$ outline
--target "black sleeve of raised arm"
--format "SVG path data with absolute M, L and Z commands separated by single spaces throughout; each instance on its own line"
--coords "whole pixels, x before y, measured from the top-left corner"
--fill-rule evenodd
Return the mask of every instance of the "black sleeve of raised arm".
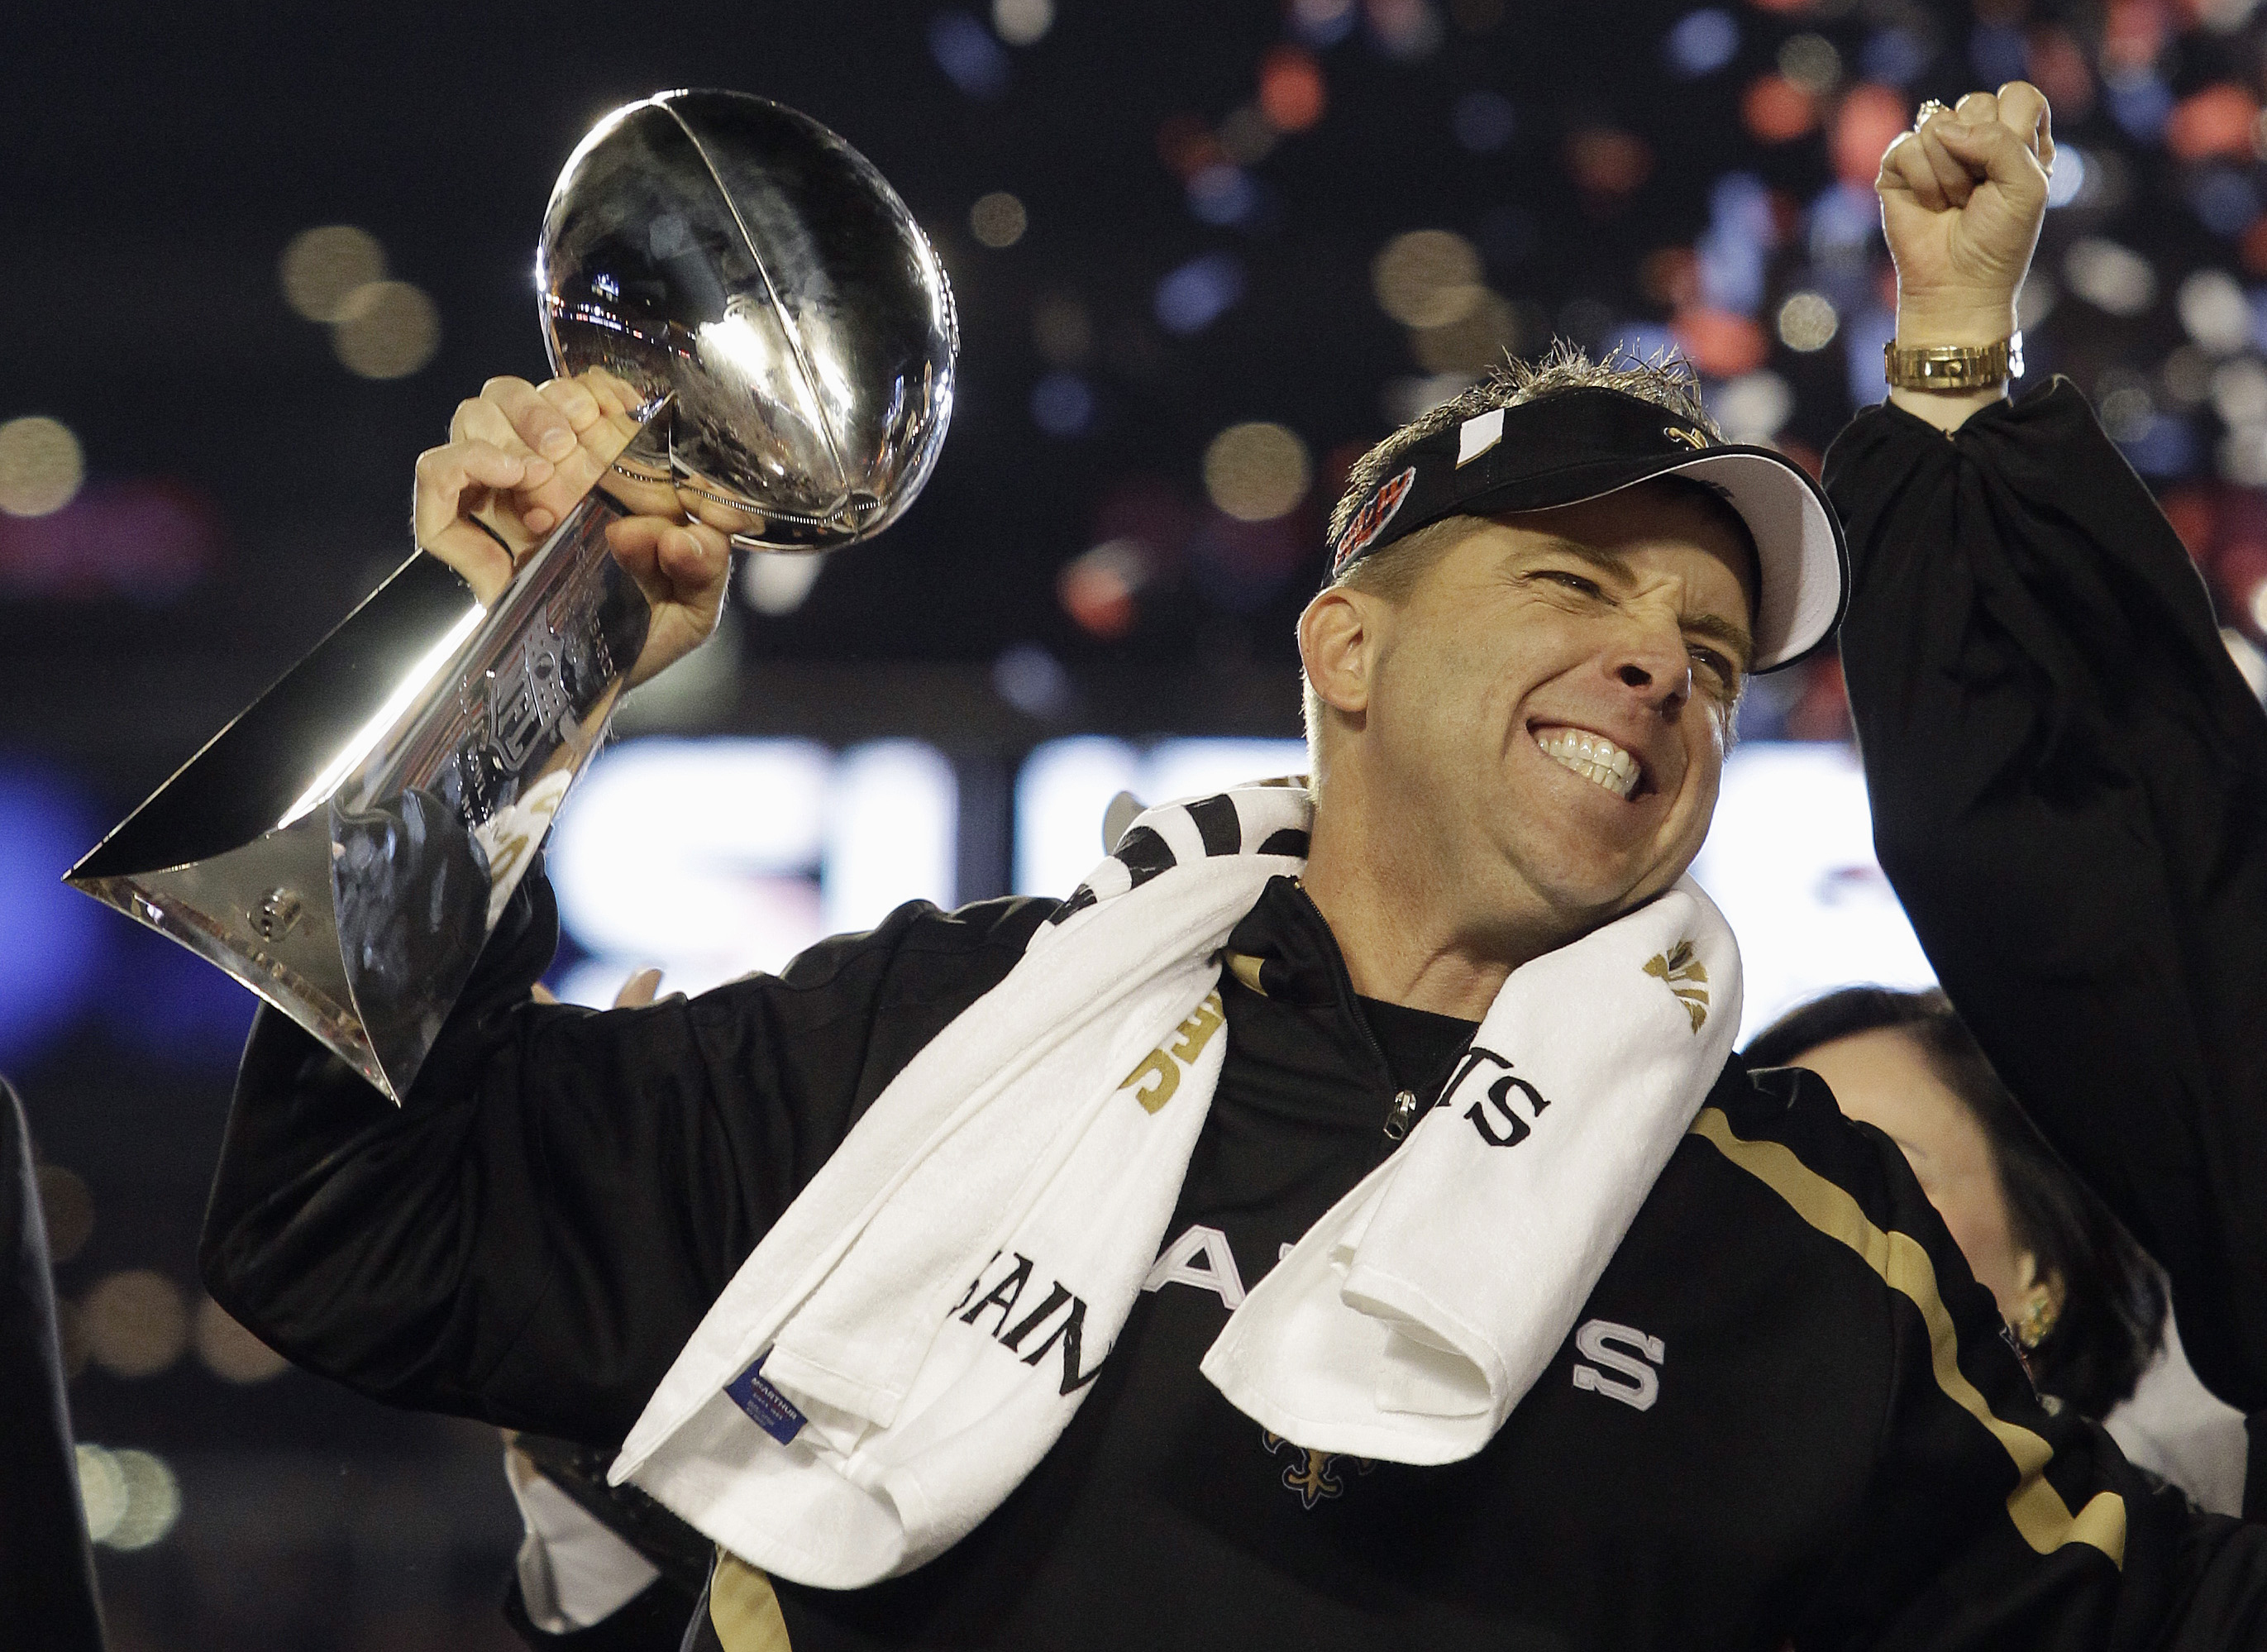
M 398 1110 L 286 1018 L 263 1009 L 246 1047 L 206 1222 L 201 1258 L 209 1289 L 230 1312 L 292 1360 L 378 1399 L 608 1446 L 618 1443 L 715 1296 L 882 1088 L 946 1022 L 1007 973 L 1051 903 L 1002 900 L 946 914 L 923 902 L 900 908 L 874 932 L 821 943 L 784 970 L 641 1009 L 601 1012 L 532 1002 L 529 991 L 556 949 L 556 918 L 547 883 L 532 874 L 512 902 L 417 1080 Z
M 2002 1075 L 2052 1141 L 2169 1271 L 2189 1356 L 2216 1393 L 2251 1413 L 2267 1406 L 2267 719 L 2225 653 L 2203 585 L 2169 525 L 2073 386 L 2058 379 L 2043 391 L 1974 415 L 1953 437 L 1887 405 L 1859 415 L 1828 454 L 1825 481 L 1849 530 L 1854 591 L 1841 643 L 1882 862 L 1945 987 Z

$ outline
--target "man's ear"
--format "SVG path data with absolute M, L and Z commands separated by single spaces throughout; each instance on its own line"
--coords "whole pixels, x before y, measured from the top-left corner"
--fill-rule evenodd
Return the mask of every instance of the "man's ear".
M 1322 702 L 1343 713 L 1358 716 L 1366 709 L 1376 642 L 1374 604 L 1361 593 L 1340 584 L 1323 590 L 1310 603 L 1300 619 L 1298 632 L 1301 654 L 1308 682 Z

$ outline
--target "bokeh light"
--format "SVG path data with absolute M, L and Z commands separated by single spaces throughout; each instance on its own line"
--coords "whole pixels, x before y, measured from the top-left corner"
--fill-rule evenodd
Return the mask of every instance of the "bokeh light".
M 128 1498 L 127 1481 L 113 1453 L 99 1445 L 82 1443 L 76 1445 L 75 1457 L 82 1505 L 90 1539 L 98 1544 L 106 1542 L 126 1513 Z
M 993 688 L 1002 701 L 1025 715 L 1042 721 L 1051 721 L 1068 714 L 1076 701 L 1074 685 L 1060 662 L 1039 644 L 1025 642 L 1003 650 L 994 661 L 992 674 Z
M 231 1384 L 249 1384 L 268 1380 L 288 1369 L 288 1362 L 250 1333 L 209 1296 L 200 1296 L 193 1316 L 192 1336 L 199 1360 L 215 1376 Z
M 1616 128 L 1591 127 L 1574 131 L 1566 143 L 1566 163 L 1578 186 L 1589 195 L 1611 199 L 1627 195 L 1641 186 L 1651 174 L 1654 165 L 1653 151 L 1641 136 Z
M 1295 32 L 1311 47 L 1324 47 L 1337 43 L 1352 31 L 1357 18 L 1356 0 L 1290 0 L 1288 10 L 1290 23 Z
M 2205 87 L 2177 103 L 2167 118 L 2163 133 L 2165 145 L 2176 156 L 2190 162 L 2217 156 L 2249 164 L 2257 158 L 2256 150 L 2260 109 L 2257 97 L 2240 85 L 2224 82 Z
M 77 1255 L 92 1236 L 97 1215 L 92 1193 L 83 1178 L 63 1167 L 50 1164 L 38 1166 L 35 1179 L 51 1262 L 66 1263 Z
M 1841 55 L 1828 39 L 1813 32 L 1793 35 L 1780 45 L 1776 59 L 1780 73 L 1792 84 L 1814 98 L 1823 98 L 1833 90 L 1842 76 Z
M 2184 329 L 2198 346 L 2215 355 L 2228 356 L 2247 348 L 2252 341 L 2253 319 L 2250 305 L 2239 283 L 2225 271 L 2209 268 L 2194 271 L 2183 281 L 2175 297 L 2175 311 Z
M 1009 192 L 994 191 L 979 197 L 971 209 L 969 220 L 972 235 L 981 244 L 994 250 L 1012 246 L 1023 238 L 1029 227 L 1026 209 L 1020 199 Z
M 1373 39 L 1386 56 L 1410 62 L 1430 55 L 1441 46 L 1444 33 L 1439 13 L 1431 0 L 1368 0 L 1365 8 Z
M 103 1540 L 109 1548 L 131 1553 L 152 1546 L 172 1533 L 182 1510 L 179 1483 L 171 1467 L 153 1452 L 124 1448 L 110 1454 L 124 1488 L 123 1507 Z
M 102 908 L 61 881 L 60 873 L 93 842 L 99 828 L 88 805 L 74 789 L 40 768 L 0 767 L 0 1070 L 20 1069 L 74 1022 L 94 997 L 111 932 Z
M 1053 0 L 993 0 L 992 15 L 994 27 L 1002 40 L 1011 46 L 1025 47 L 1032 45 L 1046 34 L 1054 22 Z
M 1750 318 L 1730 311 L 1697 307 L 1683 312 L 1670 325 L 1677 346 L 1700 371 L 1712 377 L 1730 378 L 1747 373 L 1760 366 L 1768 355 L 1768 341 L 1760 326 Z
M 1482 265 L 1478 251 L 1463 236 L 1443 230 L 1419 230 L 1400 234 L 1389 240 L 1372 262 L 1373 293 L 1385 313 L 1405 327 L 1419 328 L 1446 327 L 1469 314 L 1483 297 Z
M 342 364 L 359 377 L 378 380 L 396 379 L 415 374 L 430 362 L 439 348 L 441 331 L 438 312 L 431 300 L 420 288 L 399 280 L 368 283 L 348 297 L 333 332 L 334 349 Z
M 1321 67 L 1311 54 L 1295 46 L 1280 45 L 1270 49 L 1261 61 L 1257 106 L 1279 131 L 1295 133 L 1308 130 L 1320 121 L 1327 105 L 1327 92 Z
M 1663 43 L 1663 55 L 1674 72 L 1684 78 L 1700 78 L 1726 66 L 1737 53 L 1740 41 L 1738 25 L 1730 13 L 1715 8 L 1706 8 L 1685 14 L 1670 30 Z
M 2130 316 L 2143 312 L 2155 302 L 2157 285 L 2154 269 L 2144 256 L 2106 238 L 2087 237 L 2073 243 L 2064 256 L 2063 275 L 2071 291 L 2111 315 Z
M 1483 290 L 1471 308 L 1459 319 L 1439 327 L 1411 329 L 1410 339 L 1412 355 L 1428 372 L 1478 375 L 1500 361 L 1507 350 L 1516 352 L 1528 343 L 1516 309 L 1498 293 Z
M 1069 437 L 1084 434 L 1093 424 L 1096 400 L 1087 381 L 1076 372 L 1060 369 L 1043 377 L 1034 386 L 1030 401 L 1033 422 L 1051 437 Z
M 1708 407 L 1726 436 L 1732 442 L 1754 444 L 1768 443 L 1778 435 L 1795 409 L 1794 393 L 1785 379 L 1768 371 L 1756 371 L 1729 379 L 1714 387 L 1708 397 Z
M 824 555 L 784 554 L 750 554 L 745 561 L 737 586 L 743 600 L 760 613 L 775 618 L 796 611 L 807 598 L 826 563 Z M 688 657 L 697 659 L 720 652 L 713 643 Z M 728 661 L 734 657 L 734 650 L 721 650 Z M 730 679 L 737 684 L 736 672 Z
M 1057 591 L 1063 608 L 1084 632 L 1111 640 L 1129 633 L 1138 618 L 1137 598 L 1155 571 L 1148 547 L 1138 540 L 1124 536 L 1094 547 L 1066 564 L 1058 576 Z
M 382 247 L 371 233 L 354 225 L 333 224 L 304 231 L 289 241 L 279 260 L 278 275 L 284 296 L 293 310 L 307 319 L 326 325 L 342 319 L 348 298 L 359 290 L 385 277 L 386 260 Z
M 1082 364 L 1091 352 L 1093 342 L 1092 319 L 1088 306 L 1077 297 L 1067 294 L 1050 294 L 1040 298 L 1034 305 L 1031 319 L 1033 342 L 1042 356 L 1055 367 L 1070 368 Z
M 1280 423 L 1248 421 L 1228 427 L 1213 438 L 1203 458 L 1203 481 L 1207 497 L 1226 515 L 1245 522 L 1266 521 L 1286 514 L 1302 500 L 1313 478 L 1311 463 L 1306 444 L 1296 434 Z
M 1187 183 L 1187 197 L 1192 213 L 1201 221 L 1222 228 L 1242 223 L 1251 217 L 1259 204 L 1260 194 L 1251 175 L 1240 167 L 1222 161 L 1200 169 Z
M 150 1377 L 171 1368 L 181 1356 L 188 1339 L 188 1313 L 180 1291 L 170 1280 L 150 1270 L 134 1269 L 113 1274 L 98 1281 L 80 1304 L 89 1355 L 94 1363 L 117 1376 L 130 1378 Z
M 67 426 L 53 417 L 34 415 L 17 417 L 0 423 L 0 511 L 16 518 L 34 518 L 53 514 L 71 502 L 84 480 L 84 457 L 77 438 Z
M 965 95 L 985 100 L 999 98 L 1007 89 L 1010 75 L 1009 61 L 997 36 L 972 14 L 964 10 L 949 9 L 932 15 L 928 31 L 931 57 L 947 77 Z
M 1760 77 L 1747 87 L 1742 100 L 1742 118 L 1750 133 L 1766 144 L 1787 143 L 1813 130 L 1817 118 L 1816 103 L 1810 94 L 1779 73 Z
M 1842 99 L 1835 114 L 1830 153 L 1837 175 L 1846 182 L 1869 187 L 1878 172 L 1882 154 L 1906 128 L 1911 114 L 1906 98 L 1889 86 L 1868 84 L 1852 88 Z
M 1814 352 L 1824 348 L 1834 337 L 1839 327 L 1839 316 L 1832 302 L 1821 293 L 1805 290 L 1791 294 L 1780 305 L 1776 320 L 1780 339 L 1788 348 L 1800 353 Z
M 1159 324 L 1176 334 L 1189 335 L 1201 331 L 1239 301 L 1246 285 L 1243 266 L 1232 254 L 1216 252 L 1201 254 L 1176 268 L 1160 280 L 1154 297 L 1153 309 Z

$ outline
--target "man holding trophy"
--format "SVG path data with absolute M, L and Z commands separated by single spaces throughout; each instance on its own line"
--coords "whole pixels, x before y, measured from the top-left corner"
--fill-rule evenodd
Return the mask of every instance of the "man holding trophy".
M 246 1052 L 203 1249 L 214 1297 L 291 1358 L 377 1398 L 620 1450 L 613 1469 L 716 1545 L 687 1647 L 1398 1646 L 2211 1647 L 2253 1643 L 2267 1617 L 2267 1540 L 2149 1483 L 2092 1424 L 2041 1406 L 1995 1312 L 1890 1142 L 1845 1122 L 1814 1076 L 1741 1065 L 1738 948 L 1686 869 L 1707 830 L 1742 683 L 1822 642 L 1843 606 L 1840 533 L 1818 488 L 1776 453 L 1724 444 L 1680 373 L 1566 354 L 1506 373 L 1391 436 L 1357 466 L 1332 524 L 1330 579 L 1301 620 L 1313 775 L 1150 809 L 1068 898 L 901 908 L 872 933 L 822 943 L 777 975 L 604 1014 L 535 1002 L 557 925 L 541 877 L 503 876 L 488 820 L 540 792 L 538 771 L 504 764 L 490 815 L 464 760 L 402 784 L 466 818 L 495 895 L 482 947 L 413 1061 L 264 1009 Z M 598 536 L 644 606 L 608 659 L 634 683 L 697 645 L 723 601 L 730 546 L 840 543 L 901 509 L 927 459 L 879 488 L 836 414 L 866 396 L 901 452 L 923 382 L 847 347 L 821 371 L 824 328 L 871 339 L 828 226 L 737 210 L 768 284 L 674 330 L 610 321 L 613 353 L 542 385 L 493 379 L 417 466 L 417 542 L 501 614 L 601 486 L 616 503 Z M 2005 380 L 2005 341 L 1957 330 L 2011 309 L 2044 208 L 2045 105 L 2025 86 L 1893 147 L 1882 173 L 1904 295 L 1899 344 L 1963 361 L 1955 394 Z M 697 239 L 659 211 L 642 242 L 650 271 L 682 271 Z M 736 423 L 696 365 L 769 388 Z M 702 158 L 734 202 L 749 191 L 708 143 Z

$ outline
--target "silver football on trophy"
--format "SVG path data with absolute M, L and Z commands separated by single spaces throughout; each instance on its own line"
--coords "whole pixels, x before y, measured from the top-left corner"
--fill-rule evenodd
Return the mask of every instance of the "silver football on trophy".
M 673 92 L 613 113 L 576 149 L 553 192 L 539 248 L 543 327 L 559 372 L 609 375 L 635 411 L 637 430 L 608 474 L 525 561 L 490 608 L 437 558 L 416 554 L 69 873 L 69 881 L 203 956 L 283 1011 L 397 1101 L 410 1086 L 563 799 L 600 745 L 649 631 L 648 600 L 607 550 L 606 527 L 627 513 L 683 510 L 753 550 L 820 552 L 873 535 L 905 510 L 931 470 L 951 413 L 957 333 L 950 292 L 931 247 L 898 196 L 864 159 L 824 127 L 766 99 L 719 92 Z
M 928 240 L 896 193 L 863 158 L 825 128 L 774 102 L 723 91 L 664 92 L 612 113 L 583 140 L 561 173 L 545 218 L 538 275 L 550 356 L 561 374 L 603 368 L 632 385 L 649 411 L 669 399 L 668 454 L 679 499 L 687 512 L 725 530 L 745 548 L 818 551 L 869 536 L 892 520 L 913 497 L 934 465 L 950 414 L 957 329 L 950 288 Z

